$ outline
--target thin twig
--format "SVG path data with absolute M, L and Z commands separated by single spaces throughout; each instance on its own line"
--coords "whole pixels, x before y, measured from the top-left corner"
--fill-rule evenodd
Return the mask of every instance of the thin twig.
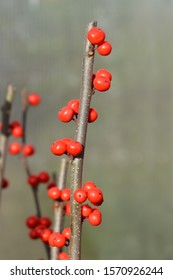
M 86 38 L 85 43 L 83 60 L 82 79 L 81 89 L 80 96 L 80 102 L 79 113 L 77 123 L 77 127 L 75 137 L 75 139 L 83 145 L 83 151 L 82 155 L 74 158 L 71 165 L 71 227 L 70 250 L 70 258 L 73 260 L 79 260 L 81 257 L 81 234 L 82 230 L 81 215 L 81 205 L 74 200 L 73 194 L 76 189 L 82 187 L 82 177 L 83 167 L 84 153 L 86 138 L 88 122 L 88 117 L 91 99 L 93 92 L 92 80 L 93 78 L 94 53 L 94 46 Z M 90 22 L 87 27 L 87 31 L 96 26 L 97 26 L 97 22 Z
M 53 205 L 54 211 L 54 232 L 61 232 L 62 230 L 64 219 L 64 202 L 62 201 L 55 201 Z M 67 173 L 68 167 L 68 161 L 66 158 L 62 158 L 59 172 L 58 183 L 58 187 L 61 191 L 62 190 L 65 188 L 66 184 Z M 58 255 L 60 252 L 60 248 L 55 247 L 51 247 L 51 260 L 56 260 Z
M 5 167 L 5 163 L 7 150 L 8 139 L 9 133 L 9 124 L 11 111 L 14 95 L 14 89 L 12 85 L 8 85 L 5 102 L 2 108 L 2 128 L 0 138 L 0 200 L 1 202 L 1 198 L 2 184 Z

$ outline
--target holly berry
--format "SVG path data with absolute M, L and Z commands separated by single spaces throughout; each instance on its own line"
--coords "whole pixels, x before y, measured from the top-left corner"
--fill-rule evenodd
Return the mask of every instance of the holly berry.
M 73 110 L 75 114 L 78 114 L 79 110 L 80 100 L 72 100 L 68 102 L 67 106 L 71 108 Z
M 92 189 L 94 188 L 98 188 L 97 187 L 92 181 L 88 181 L 86 182 L 85 182 L 82 188 L 87 192 Z
M 70 240 L 71 230 L 70 228 L 64 228 L 62 232 L 62 236 L 63 234 L 64 236 L 67 240 Z
M 94 108 L 90 108 L 89 111 L 88 122 L 91 123 L 95 121 L 98 117 L 98 113 L 97 112 Z
M 36 231 L 34 230 L 36 229 L 31 229 L 29 232 L 29 237 L 32 239 L 38 239 L 39 238 Z
M 51 234 L 52 234 L 53 230 L 51 229 L 46 229 L 48 228 L 44 229 L 43 229 L 40 234 L 40 237 L 43 242 L 47 243 Z
M 78 156 L 82 152 L 83 148 L 80 142 L 73 140 L 72 140 L 68 143 L 67 147 L 67 151 L 70 155 L 74 156 Z
M 100 225 L 102 221 L 102 219 L 101 215 L 100 215 L 97 213 L 92 212 L 89 216 L 88 219 L 88 221 L 91 225 L 96 226 Z
M 70 216 L 71 213 L 70 208 L 70 203 L 67 203 L 65 206 L 65 211 L 68 216 Z
M 69 260 L 70 258 L 68 254 L 69 253 L 63 252 L 62 252 L 58 254 L 58 260 Z
M 39 218 L 36 216 L 29 216 L 26 221 L 26 225 L 27 227 L 32 229 L 39 225 Z
M 61 198 L 60 196 L 61 200 L 65 201 L 69 201 L 70 199 L 70 189 L 68 188 L 64 188 L 61 192 Z
M 55 182 L 50 182 L 47 187 L 47 189 L 49 189 L 53 187 L 57 187 L 57 186 Z
M 28 184 L 29 184 L 33 187 L 37 187 L 38 183 L 39 185 L 39 180 L 38 176 L 34 175 L 30 175 L 28 178 Z
M 92 208 L 87 204 L 83 205 L 82 204 L 81 213 L 83 217 L 88 217 L 92 212 Z
M 75 113 L 74 112 L 72 108 L 65 106 L 67 107 L 64 107 L 59 111 L 58 116 L 59 120 L 66 123 L 71 121 L 73 118 Z
M 102 76 L 96 76 L 93 82 L 93 85 L 95 89 L 102 92 L 102 91 L 106 91 L 110 88 L 111 84 L 110 80 Z
M 31 93 L 29 94 L 27 100 L 28 98 L 28 103 L 32 106 L 37 106 L 41 101 L 41 99 L 39 95 L 35 93 Z
M 47 183 L 49 181 L 50 177 L 48 173 L 44 171 L 43 171 L 39 173 L 38 178 L 39 176 L 39 181 L 43 183 Z
M 23 128 L 21 126 L 17 126 L 13 128 L 11 134 L 12 132 L 12 136 L 18 138 L 22 137 L 23 135 Z
M 104 69 L 100 69 L 96 72 L 95 76 L 101 76 L 106 78 L 110 80 L 111 81 L 112 80 L 112 76 L 110 72 L 108 70 Z
M 56 247 L 61 248 L 65 245 L 66 241 L 66 238 L 64 237 L 65 236 L 57 232 L 53 232 L 50 236 L 48 241 L 49 241 L 50 246 L 52 246 Z
M 36 233 L 39 238 L 41 237 L 41 234 L 44 229 L 46 229 L 46 227 L 42 225 L 37 225 L 39 226 L 36 226 L 34 230 L 35 230 Z
M 20 127 L 21 127 L 21 123 L 17 120 L 13 120 L 10 124 L 10 129 L 13 130 L 14 128 L 19 126 Z
M 44 226 L 48 228 L 49 227 L 51 227 L 49 226 L 53 223 L 52 222 L 49 217 L 43 216 L 41 219 L 40 217 L 39 224 Z
M 71 142 L 72 139 L 68 138 L 63 138 L 60 140 L 67 144 L 70 142 Z
M 21 147 L 19 143 L 15 142 L 14 142 L 10 144 L 9 148 L 9 152 L 11 155 L 15 155 L 20 153 Z
M 98 28 L 98 27 L 94 27 L 92 28 L 88 31 L 87 36 L 88 40 L 93 44 L 99 44 L 103 42 L 105 38 L 105 32 L 101 29 Z
M 106 56 L 110 54 L 112 50 L 112 44 L 111 46 L 110 42 L 104 41 L 104 42 L 98 45 L 97 50 L 98 53 L 103 56 Z
M 52 200 L 56 200 L 60 198 L 61 194 L 61 192 L 57 186 L 53 187 L 52 187 L 48 189 L 48 197 L 52 199 Z
M 32 145 L 28 144 L 25 144 L 23 147 L 22 151 L 24 156 L 30 156 L 34 154 L 35 153 L 35 149 Z
M 88 192 L 88 200 L 92 203 L 101 205 L 99 204 L 102 203 L 103 201 L 103 194 L 101 190 L 97 188 L 92 188 L 94 189 L 90 189 Z
M 9 183 L 7 179 L 5 178 L 3 178 L 2 181 L 2 187 L 3 189 L 8 187 Z
M 81 189 L 76 189 L 78 190 L 75 190 L 74 194 L 74 198 L 78 203 L 82 203 L 86 201 L 87 197 L 87 192 L 85 190 Z
M 51 145 L 51 149 L 50 147 L 52 153 L 55 155 L 59 156 L 64 154 L 65 152 L 66 154 L 67 148 L 67 144 L 64 142 L 60 140 L 57 140 Z

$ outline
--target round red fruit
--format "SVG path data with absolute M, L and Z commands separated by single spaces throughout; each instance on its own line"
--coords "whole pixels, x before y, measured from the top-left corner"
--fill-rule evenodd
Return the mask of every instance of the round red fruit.
M 87 36 L 88 40 L 93 44 L 99 44 L 103 42 L 105 38 L 105 32 L 101 29 L 97 27 L 94 27 L 92 28 L 88 31 Z
M 54 233 L 51 234 L 49 238 L 49 244 L 52 246 L 56 247 L 61 248 L 65 245 L 66 241 L 66 239 L 62 234 L 54 232 Z
M 58 260 L 69 260 L 70 258 L 68 254 L 69 253 L 63 252 L 62 252 L 58 254 Z
M 40 237 L 42 241 L 47 243 L 49 239 L 49 238 L 53 231 L 51 230 L 53 229 L 49 229 L 45 228 L 47 229 L 43 229 L 40 234 Z
M 102 221 L 102 219 L 101 215 L 100 215 L 96 213 L 93 212 L 89 215 L 88 220 L 88 221 L 91 225 L 96 226 L 100 225 Z
M 72 141 L 68 143 L 67 147 L 67 151 L 70 155 L 75 156 L 76 156 L 80 155 L 83 149 L 83 148 L 80 142 L 74 140 L 70 140 Z
M 70 228 L 64 228 L 63 232 L 62 230 L 62 235 L 68 240 L 70 240 L 71 230 Z
M 28 182 L 32 187 L 36 187 L 39 183 L 39 179 L 38 176 L 34 175 L 30 175 L 28 178 Z
M 34 228 L 36 229 L 34 229 L 38 237 L 40 238 L 43 230 L 47 228 L 46 227 L 42 225 L 39 225 Z
M 58 187 L 54 186 L 56 187 L 52 187 L 48 189 L 48 197 L 52 199 L 52 200 L 56 200 L 60 198 L 61 194 L 61 192 Z
M 65 123 L 70 122 L 73 118 L 75 113 L 74 112 L 72 108 L 65 106 L 67 107 L 63 107 L 58 113 L 58 116 L 59 120 Z
M 51 227 L 49 226 L 53 223 L 52 222 L 49 217 L 43 216 L 41 219 L 40 217 L 39 224 L 44 226 L 48 228 L 49 227 Z
M 12 136 L 18 138 L 19 138 L 23 136 L 23 128 L 21 126 L 17 126 L 13 128 L 12 131 Z
M 26 221 L 26 225 L 27 227 L 32 229 L 39 225 L 39 218 L 36 216 L 29 216 Z
M 92 208 L 87 204 L 83 205 L 82 204 L 81 212 L 83 217 L 88 217 L 92 212 Z
M 91 123 L 95 121 L 98 117 L 98 113 L 97 112 L 94 108 L 90 108 L 89 111 L 88 122 Z
M 73 100 L 69 101 L 67 105 L 72 109 L 73 109 L 74 113 L 77 114 L 78 114 L 79 110 L 80 100 Z
M 39 104 L 41 101 L 41 99 L 39 95 L 35 93 L 30 93 L 28 96 L 28 102 L 31 106 L 35 106 L 39 105 Z
M 10 124 L 10 129 L 12 129 L 12 130 L 16 127 L 21 126 L 20 122 L 17 120 L 13 120 Z
M 2 181 L 2 188 L 4 189 L 8 187 L 9 183 L 7 179 L 5 178 L 3 178 Z
M 71 142 L 72 139 L 68 138 L 63 138 L 60 140 L 67 144 L 70 142 Z
M 30 156 L 34 154 L 35 152 L 35 148 L 31 145 L 27 144 L 26 143 L 23 147 L 22 151 L 24 156 Z
M 44 171 L 43 171 L 41 172 L 40 172 L 38 176 L 40 181 L 40 182 L 45 183 L 47 183 L 49 181 L 50 177 L 48 173 Z
M 16 155 L 20 153 L 21 147 L 19 143 L 15 142 L 14 142 L 10 144 L 9 149 L 9 153 L 12 155 Z
M 97 76 L 101 76 L 110 80 L 111 82 L 112 78 L 112 75 L 108 70 L 104 69 L 99 69 L 96 73 L 95 75 Z
M 81 189 L 76 189 L 78 190 L 75 190 L 74 194 L 74 198 L 78 203 L 82 203 L 86 201 L 87 197 L 87 192 L 85 190 Z
M 92 181 L 88 181 L 86 182 L 85 182 L 82 188 L 87 192 L 92 189 L 94 188 L 98 188 L 97 187 Z
M 97 51 L 100 55 L 105 56 L 109 55 L 111 53 L 112 49 L 112 44 L 111 46 L 110 42 L 104 41 L 103 43 L 99 44 L 98 48 L 97 46 Z
M 50 147 L 52 153 L 55 155 L 59 156 L 64 154 L 65 152 L 66 154 L 67 148 L 67 144 L 64 142 L 60 140 L 57 140 L 51 145 L 51 149 Z
M 61 192 L 61 197 L 60 197 L 62 201 L 69 201 L 70 199 L 70 188 L 64 188 Z
M 31 229 L 29 232 L 29 237 L 32 239 L 38 239 L 39 238 L 35 230 L 36 229 Z
M 92 203 L 96 204 L 98 203 L 102 203 L 103 201 L 103 194 L 101 190 L 97 188 L 94 188 L 88 191 L 88 200 Z
M 110 88 L 111 84 L 110 80 L 102 76 L 96 76 L 93 82 L 93 85 L 95 89 L 102 92 L 102 91 L 106 91 Z

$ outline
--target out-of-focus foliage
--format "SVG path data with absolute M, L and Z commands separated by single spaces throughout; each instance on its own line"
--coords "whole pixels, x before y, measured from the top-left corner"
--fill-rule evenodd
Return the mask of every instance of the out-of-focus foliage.
M 173 175 L 173 84 L 171 80 L 173 69 L 173 1 L 159 0 L 94 0 L 59 1 L 41 0 L 0 0 L 0 102 L 2 104 L 8 82 L 12 83 L 16 88 L 15 107 L 13 111 L 13 118 L 20 118 L 20 104 L 19 91 L 26 86 L 29 91 L 37 91 L 41 96 L 42 102 L 39 108 L 32 108 L 29 113 L 27 134 L 28 142 L 35 145 L 37 153 L 30 160 L 33 174 L 46 169 L 50 172 L 58 171 L 60 159 L 52 156 L 49 150 L 50 145 L 55 139 L 63 137 L 73 137 L 75 128 L 74 124 L 61 124 L 57 119 L 57 112 L 68 100 L 79 97 L 83 47 L 86 25 L 93 20 L 97 20 L 99 26 L 104 29 L 113 46 L 112 54 L 108 57 L 95 56 L 95 70 L 105 67 L 112 72 L 113 78 L 111 90 L 107 93 L 95 93 L 91 104 L 99 111 L 99 117 L 97 122 L 89 125 L 84 170 L 84 180 L 93 180 L 104 192 L 105 201 L 101 208 L 103 212 L 103 224 L 96 229 L 85 223 L 83 228 L 82 259 L 173 259 Z M 10 188 L 3 191 L 3 195 L 0 233 L 1 237 L 0 248 L 0 259 L 33 259 L 45 257 L 41 242 L 29 240 L 25 222 L 27 216 L 34 214 L 34 206 L 30 190 L 26 183 L 26 178 L 20 159 L 8 156 L 6 174 L 10 181 Z M 43 185 L 40 191 L 43 214 L 52 216 L 51 202 L 46 198 L 46 190 Z

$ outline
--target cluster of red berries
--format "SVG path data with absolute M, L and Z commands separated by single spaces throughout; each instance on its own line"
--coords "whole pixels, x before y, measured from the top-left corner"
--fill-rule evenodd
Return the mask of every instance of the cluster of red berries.
M 80 100 L 72 100 L 68 102 L 67 105 L 62 108 L 61 109 L 58 113 L 58 117 L 61 122 L 65 122 L 65 123 L 69 122 L 75 118 L 77 118 L 79 111 Z M 98 113 L 97 112 L 94 108 L 90 108 L 89 110 L 88 121 L 90 123 L 94 122 L 98 117 Z
M 32 187 L 36 187 L 41 183 L 47 183 L 49 181 L 50 177 L 48 173 L 49 172 L 44 171 L 41 171 L 38 175 L 34 175 L 34 174 L 29 175 L 27 180 L 28 184 Z
M 53 231 L 50 227 L 52 223 L 52 222 L 49 217 L 44 216 L 39 219 L 37 216 L 29 216 L 26 221 L 26 226 L 30 229 L 29 233 L 29 237 L 32 239 L 38 239 L 40 238 L 43 242 L 48 243 L 48 240 L 50 235 Z
M 62 138 L 64 139 L 54 141 L 54 143 L 52 144 L 50 149 L 53 154 L 57 156 L 62 156 L 60 155 L 66 154 L 70 156 L 77 156 L 81 154 L 83 150 L 83 147 L 81 143 L 77 141 L 73 140 L 69 138 Z
M 105 56 L 109 55 L 111 53 L 112 49 L 110 42 L 106 41 L 105 40 L 105 36 L 106 38 L 105 32 L 101 29 L 97 27 L 96 27 L 89 29 L 87 36 L 88 40 L 94 45 L 97 45 L 97 51 L 100 55 Z M 112 76 L 110 72 L 108 70 L 104 69 L 101 69 L 97 71 L 93 78 L 93 87 L 97 90 L 103 92 L 101 91 L 106 91 L 110 88 L 111 84 Z
M 55 184 L 50 185 L 49 183 L 48 190 L 48 197 L 53 200 L 65 201 L 69 201 L 70 199 L 70 188 L 65 188 L 62 190 L 60 190 L 56 184 Z

